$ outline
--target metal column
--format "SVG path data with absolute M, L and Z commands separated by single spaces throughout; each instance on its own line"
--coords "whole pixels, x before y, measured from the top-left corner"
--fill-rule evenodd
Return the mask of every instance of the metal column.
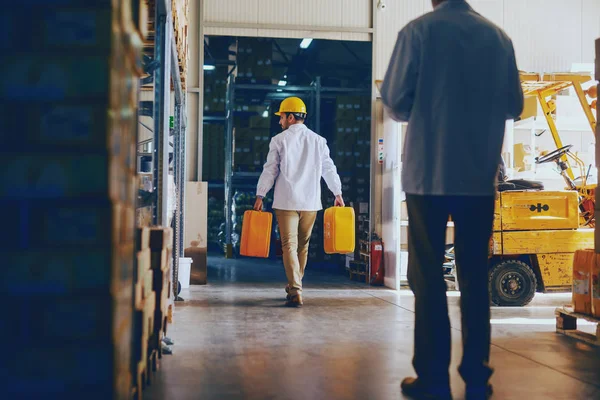
M 160 66 L 154 71 L 154 105 L 153 109 L 154 127 L 153 172 L 153 183 L 155 200 L 153 206 L 153 224 L 163 227 L 167 222 L 167 191 L 164 184 L 168 184 L 168 170 L 169 122 L 167 116 L 169 112 L 170 88 L 170 47 L 172 31 L 172 26 L 170 13 L 157 8 L 156 15 L 155 48 L 155 58 Z
M 184 196 L 186 177 L 185 150 L 185 144 L 186 132 L 185 127 L 186 123 L 185 114 L 185 94 L 182 87 L 179 71 L 179 63 L 176 42 L 172 36 L 170 49 L 171 77 L 173 84 L 175 98 L 174 117 L 174 181 L 176 189 L 176 196 L 175 214 L 173 217 L 174 235 L 173 268 L 173 275 L 172 288 L 175 300 L 184 300 L 177 296 L 178 284 L 179 258 L 184 256 L 184 242 L 183 238 L 184 228 Z
M 232 182 L 233 160 L 233 115 L 235 91 L 234 88 L 234 77 L 229 75 L 226 96 L 226 132 L 225 151 L 225 186 L 224 190 L 225 216 L 226 219 L 225 224 L 226 228 L 225 237 L 225 249 L 224 249 L 226 258 L 230 258 L 233 257 L 233 250 L 231 237 L 232 231 L 232 195 L 231 190 Z
M 315 112 L 315 116 L 316 120 L 315 125 L 316 133 L 321 134 L 320 126 L 321 108 L 321 77 L 317 75 L 315 82 L 315 90 L 316 104 L 314 112 Z

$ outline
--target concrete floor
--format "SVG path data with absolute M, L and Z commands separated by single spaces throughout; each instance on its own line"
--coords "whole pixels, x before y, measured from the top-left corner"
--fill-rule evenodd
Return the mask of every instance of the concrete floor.
M 399 387 L 402 377 L 414 375 L 411 363 L 412 354 L 414 309 L 412 293 L 408 291 L 395 292 L 349 281 L 345 275 L 311 269 L 309 265 L 305 279 L 305 306 L 300 309 L 283 308 L 285 277 L 281 264 L 260 260 L 230 260 L 210 258 L 207 286 L 194 286 L 180 295 L 187 301 L 178 303 L 169 335 L 175 342 L 173 355 L 163 357 L 156 381 L 143 397 L 150 400 L 225 399 L 287 399 L 291 400 L 334 399 L 404 399 Z M 494 308 L 492 314 L 492 364 L 496 371 L 492 378 L 495 391 L 494 399 L 600 399 L 600 350 L 555 333 L 554 308 L 569 302 L 569 294 L 538 295 L 526 308 Z M 454 347 L 451 374 L 454 398 L 461 399 L 464 395 L 464 385 L 456 370 L 461 356 L 460 317 L 457 293 L 449 292 Z

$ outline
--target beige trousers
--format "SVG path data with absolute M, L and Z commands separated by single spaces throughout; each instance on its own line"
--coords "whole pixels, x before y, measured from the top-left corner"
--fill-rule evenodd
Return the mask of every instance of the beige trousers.
M 299 211 L 275 210 L 277 220 L 282 243 L 283 259 L 286 274 L 291 295 L 302 294 L 302 281 L 307 261 L 310 238 L 315 221 L 317 213 L 316 211 Z

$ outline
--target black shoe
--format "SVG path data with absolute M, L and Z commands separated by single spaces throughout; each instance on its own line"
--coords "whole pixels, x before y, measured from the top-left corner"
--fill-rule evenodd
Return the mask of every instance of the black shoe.
M 408 396 L 415 399 L 434 400 L 453 400 L 449 386 L 444 385 L 440 386 L 428 385 L 423 383 L 417 378 L 409 378 L 404 379 L 401 384 L 401 388 L 403 393 Z
M 465 400 L 486 400 L 491 397 L 493 393 L 493 389 L 492 385 L 488 383 L 488 384 L 480 386 L 467 386 Z

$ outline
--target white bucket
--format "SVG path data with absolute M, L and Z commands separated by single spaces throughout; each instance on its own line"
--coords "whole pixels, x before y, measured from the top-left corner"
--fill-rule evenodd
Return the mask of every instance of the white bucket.
M 189 288 L 190 284 L 191 266 L 192 258 L 179 258 L 179 264 L 178 279 L 181 285 L 181 289 Z

